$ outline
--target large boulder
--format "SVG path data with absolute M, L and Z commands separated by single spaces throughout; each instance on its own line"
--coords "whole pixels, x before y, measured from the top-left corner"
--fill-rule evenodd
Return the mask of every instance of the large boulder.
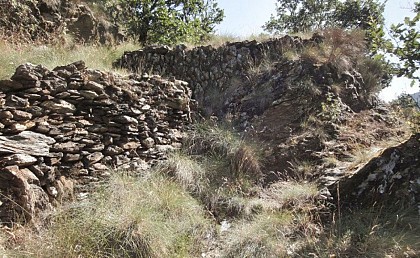
M 407 141 L 395 147 L 388 148 L 377 157 L 373 159 L 350 176 L 342 179 L 335 184 L 331 186 L 331 189 L 337 196 L 339 188 L 340 200 L 343 205 L 352 206 L 359 206 L 386 205 L 389 207 L 400 207 L 402 206 L 419 208 L 420 215 L 420 133 L 416 133 Z

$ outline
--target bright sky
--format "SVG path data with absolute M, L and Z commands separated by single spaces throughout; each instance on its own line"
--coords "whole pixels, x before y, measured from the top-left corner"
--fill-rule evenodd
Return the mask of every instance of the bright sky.
M 275 14 L 275 6 L 276 0 L 218 0 L 219 7 L 223 8 L 225 12 L 225 19 L 220 25 L 216 27 L 217 33 L 221 34 L 244 37 L 244 38 L 252 34 L 259 34 L 263 32 L 262 25 L 269 20 L 271 14 Z M 402 22 L 404 17 L 412 15 L 410 10 L 414 5 L 415 0 L 388 0 L 386 6 L 384 15 L 386 19 L 386 26 L 390 28 L 390 24 Z M 410 85 L 411 80 L 400 78 L 393 79 L 393 81 L 391 86 L 385 89 L 380 93 L 380 97 L 387 101 L 394 99 L 402 93 L 412 93 L 420 91 L 419 85 L 412 87 Z

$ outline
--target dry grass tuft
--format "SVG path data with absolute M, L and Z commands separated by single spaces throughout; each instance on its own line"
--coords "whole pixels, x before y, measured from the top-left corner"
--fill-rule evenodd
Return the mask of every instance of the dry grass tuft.
M 231 171 L 233 172 L 233 176 L 238 178 L 242 177 L 257 178 L 257 179 L 262 177 L 262 174 L 259 161 L 255 155 L 255 152 L 248 146 L 243 144 L 236 150 L 232 157 L 231 162 Z
M 204 211 L 198 203 L 176 183 L 157 174 L 139 177 L 132 177 L 125 175 L 114 176 L 106 185 L 89 200 L 60 210 L 57 215 L 53 216 L 51 225 L 45 230 L 39 233 L 27 234 L 19 251 L 14 253 L 18 255 L 28 254 L 33 257 L 174 257 L 198 256 L 202 242 L 210 227 L 210 222 L 204 217 Z
M 254 147 L 246 143 L 242 140 L 233 132 L 225 129 L 219 125 L 203 124 L 195 124 L 196 128 L 187 139 L 185 143 L 183 152 L 177 153 L 173 153 L 169 158 L 167 163 L 161 169 L 167 174 L 171 176 L 188 191 L 201 201 L 204 206 L 215 216 L 217 220 L 222 220 L 227 217 L 248 216 L 250 211 L 246 207 L 248 203 L 247 197 L 254 195 L 259 187 L 262 180 L 262 174 L 260 166 L 259 156 Z
M 320 256 L 327 255 L 331 257 L 407 257 L 418 257 L 420 254 L 420 229 L 418 221 L 418 215 L 415 211 L 401 210 L 397 212 L 387 211 L 382 208 L 373 208 L 366 210 L 362 210 L 350 212 L 334 221 L 330 228 L 326 229 L 324 233 L 316 243 L 311 243 L 299 254 L 303 255 L 310 252 Z

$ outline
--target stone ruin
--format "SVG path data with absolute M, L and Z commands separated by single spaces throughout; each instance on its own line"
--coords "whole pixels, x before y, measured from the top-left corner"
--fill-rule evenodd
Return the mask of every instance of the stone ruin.
M 304 46 L 310 46 L 319 44 L 323 39 L 322 35 L 315 34 L 311 39 L 303 39 L 299 37 L 286 36 L 279 38 L 275 38 L 261 42 L 255 41 L 229 42 L 219 47 L 209 46 L 200 46 L 192 48 L 188 48 L 184 45 L 179 45 L 174 47 L 162 46 L 148 46 L 140 50 L 135 51 L 125 52 L 122 57 L 115 62 L 114 66 L 132 71 L 138 73 L 144 72 L 158 74 L 167 77 L 174 76 L 189 83 L 193 92 L 194 99 L 203 107 L 207 107 L 212 105 L 213 100 L 211 96 L 216 94 L 219 95 L 232 95 L 231 90 L 227 88 L 231 85 L 238 86 L 238 81 L 243 82 L 252 81 L 252 77 L 255 70 L 264 69 L 264 66 L 275 67 L 278 62 L 284 58 L 284 53 L 291 51 L 301 51 Z
M 0 222 L 14 221 L 16 214 L 23 214 L 26 221 L 34 218 L 40 210 L 48 209 L 52 203 L 73 197 L 73 190 L 81 196 L 89 190 L 89 185 L 93 184 L 109 174 L 109 168 L 141 169 L 148 168 L 150 164 L 163 157 L 164 153 L 180 146 L 183 135 L 181 130 L 191 120 L 190 101 L 191 94 L 186 82 L 173 79 L 167 80 L 157 76 L 139 76 L 133 75 L 125 77 L 116 74 L 87 69 L 84 62 L 80 61 L 66 66 L 57 67 L 51 71 L 40 65 L 25 64 L 18 67 L 11 79 L 0 81 Z

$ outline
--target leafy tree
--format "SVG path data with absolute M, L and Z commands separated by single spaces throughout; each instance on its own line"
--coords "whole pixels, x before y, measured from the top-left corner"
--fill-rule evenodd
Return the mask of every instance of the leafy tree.
M 271 15 L 270 20 L 262 27 L 267 31 L 271 33 L 280 33 L 285 32 L 289 33 L 306 32 L 322 28 L 328 25 L 331 21 L 331 11 L 333 8 L 335 0 L 277 0 L 276 7 L 277 16 Z
M 391 29 L 391 33 L 393 37 L 397 40 L 397 44 L 391 52 L 397 56 L 402 63 L 397 69 L 397 75 L 420 80 L 420 77 L 414 73 L 420 68 L 420 33 L 419 29 L 420 13 L 420 1 L 415 4 L 414 12 L 417 14 L 413 18 L 405 17 L 404 23 L 400 23 L 396 25 L 392 25 Z
M 381 3 L 377 0 L 347 0 L 343 2 L 337 2 L 336 6 L 336 10 L 334 11 L 332 19 L 334 24 L 342 28 L 349 29 L 355 29 L 370 30 L 373 23 L 380 25 L 384 24 L 384 19 L 383 15 L 385 4 Z
M 224 17 L 224 12 L 219 8 L 214 0 L 106 0 L 106 6 L 109 13 L 113 20 L 126 28 L 128 35 L 133 37 L 143 44 L 154 43 L 171 44 L 183 41 L 188 42 L 198 42 L 209 36 L 214 29 L 215 25 L 221 22 Z
M 358 29 L 370 30 L 372 22 L 379 24 L 383 24 L 384 20 L 383 16 L 384 4 L 379 2 L 379 0 L 347 0 L 343 1 L 335 0 L 278 0 L 276 6 L 277 16 L 272 15 L 270 19 L 263 27 L 266 31 L 273 33 L 287 33 L 306 32 L 329 27 L 340 27 L 346 29 Z

